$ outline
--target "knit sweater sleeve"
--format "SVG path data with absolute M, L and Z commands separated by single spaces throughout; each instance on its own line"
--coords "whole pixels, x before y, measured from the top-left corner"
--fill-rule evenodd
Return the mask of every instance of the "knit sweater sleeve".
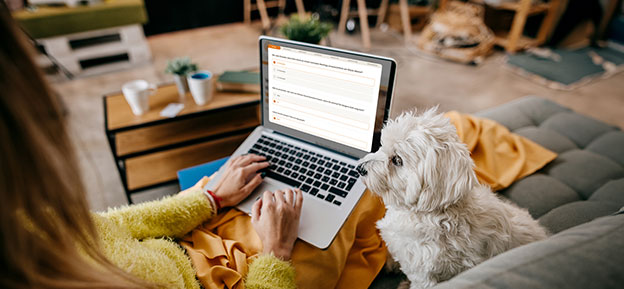
M 249 270 L 247 275 L 245 284 L 247 289 L 296 289 L 295 278 L 295 271 L 293 267 L 289 262 L 281 260 L 272 255 L 261 255 L 253 260 L 249 266 Z
M 181 237 L 214 215 L 211 204 L 207 197 L 199 190 L 193 190 L 183 194 L 166 197 L 160 200 L 147 202 L 139 204 L 110 209 L 100 215 L 116 223 L 117 225 L 126 227 L 134 238 L 140 239 L 144 239 L 152 237 L 168 237 L 177 238 Z

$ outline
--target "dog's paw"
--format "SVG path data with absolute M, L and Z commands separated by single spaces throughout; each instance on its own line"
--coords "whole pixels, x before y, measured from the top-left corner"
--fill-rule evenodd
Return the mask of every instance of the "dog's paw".
M 408 280 L 404 280 L 400 282 L 397 288 L 398 289 L 410 289 L 411 282 Z
M 388 252 L 385 265 L 384 266 L 384 272 L 389 273 L 399 273 L 401 272 L 400 265 L 398 262 L 396 262 L 390 254 L 389 252 Z

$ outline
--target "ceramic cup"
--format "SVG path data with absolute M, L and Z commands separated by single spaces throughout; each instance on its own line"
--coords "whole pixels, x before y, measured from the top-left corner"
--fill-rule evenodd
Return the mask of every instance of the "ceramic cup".
M 136 115 L 141 115 L 149 110 L 149 96 L 155 93 L 157 89 L 155 85 L 148 82 L 144 80 L 134 80 L 124 84 L 122 87 L 122 91 L 132 111 Z
M 213 87 L 212 83 L 213 77 L 212 73 L 208 71 L 198 71 L 187 76 L 188 83 L 190 91 L 194 100 L 197 105 L 204 105 L 212 99 L 213 93 Z

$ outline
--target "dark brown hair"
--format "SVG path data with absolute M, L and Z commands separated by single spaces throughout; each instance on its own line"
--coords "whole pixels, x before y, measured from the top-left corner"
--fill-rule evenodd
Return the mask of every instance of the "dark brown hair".
M 58 99 L 54 97 L 32 59 L 32 49 L 10 15 L 4 1 L 0 1 L 0 220 L 1 267 L 0 288 L 145 288 L 151 285 L 121 270 L 105 258 L 99 249 L 97 233 L 91 218 L 77 166 L 59 109 Z

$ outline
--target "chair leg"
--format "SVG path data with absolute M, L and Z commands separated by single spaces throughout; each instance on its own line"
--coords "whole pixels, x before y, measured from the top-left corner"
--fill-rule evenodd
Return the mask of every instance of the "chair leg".
M 402 26 L 403 26 L 404 39 L 406 43 L 410 43 L 412 34 L 411 27 L 411 22 L 409 14 L 409 7 L 407 1 L 408 0 L 399 0 L 400 11 L 401 15 Z
M 541 26 L 538 33 L 536 42 L 539 46 L 544 43 L 552 31 L 554 24 L 556 16 L 559 6 L 559 0 L 550 0 L 550 6 L 546 15 L 542 22 Z M 617 1 L 612 1 L 615 2 Z
M 366 1 L 364 0 L 357 0 L 358 8 L 358 12 L 360 20 L 360 27 L 362 35 L 363 45 L 365 50 L 371 49 L 370 48 L 370 29 L 368 25 L 368 14 L 366 6 Z M 406 1 L 408 0 L 403 0 Z
M 613 19 L 614 14 L 617 10 L 617 7 L 622 7 L 622 0 L 610 0 L 604 12 L 601 23 L 597 28 L 592 38 L 592 42 L 594 43 L 600 40 L 603 40 L 606 31 L 610 23 Z
M 517 46 L 520 39 L 522 35 L 532 0 L 521 0 L 519 9 L 516 12 L 508 37 L 507 44 L 505 48 L 507 52 L 512 53 L 516 52 L 518 48 Z
M 244 4 L 244 23 L 246 24 L 250 24 L 251 19 L 250 21 L 251 7 L 251 0 L 243 0 Z
M 345 27 L 349 16 L 350 4 L 350 0 L 342 0 L 342 5 L 340 18 L 338 28 L 338 33 L 340 34 L 344 34 L 346 27 Z
M 439 2 L 438 9 L 440 10 L 445 9 L 446 5 L 448 1 L 446 0 L 440 0 Z
M 378 11 L 377 19 L 376 28 L 379 28 L 383 22 L 384 22 L 387 11 L 388 5 L 389 0 L 382 0 Z
M 270 29 L 271 24 L 266 7 L 264 0 L 257 0 L 257 6 L 260 13 L 263 29 L 267 30 Z
M 295 0 L 295 2 L 299 17 L 303 19 L 305 16 L 305 9 L 304 5 L 303 0 Z

